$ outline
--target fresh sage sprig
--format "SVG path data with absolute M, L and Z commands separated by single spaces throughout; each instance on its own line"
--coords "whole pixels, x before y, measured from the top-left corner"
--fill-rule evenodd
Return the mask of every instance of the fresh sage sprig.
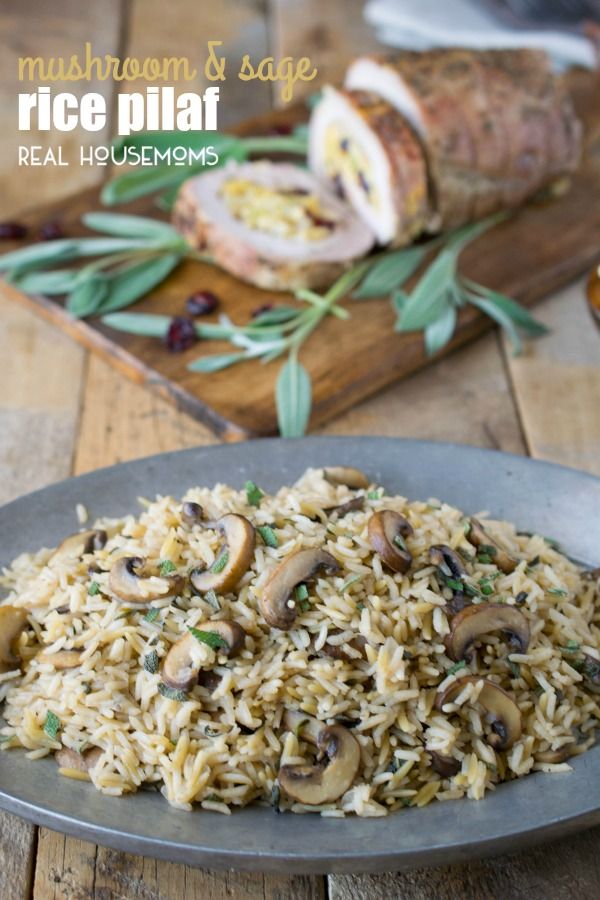
M 0 270 L 6 279 L 26 293 L 38 293 L 50 296 L 67 294 L 66 307 L 75 318 L 104 314 L 126 308 L 163 281 L 185 257 L 202 258 L 171 225 L 148 218 L 94 211 L 83 216 L 82 221 L 87 227 L 107 236 L 103 237 L 69 238 L 36 244 L 0 256 Z M 91 257 L 95 258 L 79 268 L 62 268 L 63 264 L 79 262 Z
M 190 177 L 207 169 L 221 166 L 231 160 L 244 161 L 252 156 L 284 153 L 306 157 L 307 149 L 306 126 L 299 126 L 291 135 L 238 137 L 214 132 L 182 132 L 174 131 L 135 134 L 113 141 L 113 153 L 125 158 L 127 153 L 140 154 L 152 151 L 168 160 L 168 154 L 176 148 L 182 148 L 197 153 L 213 148 L 218 159 L 187 163 L 167 162 L 152 166 L 145 166 L 125 172 L 106 183 L 101 194 L 102 202 L 107 205 L 114 205 L 128 202 L 150 194 L 162 192 L 159 205 L 166 209 L 170 208 L 181 184 Z
M 195 325 L 199 340 L 226 340 L 235 348 L 234 352 L 203 355 L 188 365 L 189 370 L 208 375 L 248 360 L 272 361 L 286 354 L 287 359 L 278 376 L 275 389 L 277 416 L 280 433 L 285 437 L 297 437 L 305 432 L 311 413 L 312 391 L 310 375 L 298 359 L 301 347 L 325 316 L 334 315 L 342 319 L 349 319 L 349 311 L 338 302 L 350 294 L 357 302 L 391 294 L 391 301 L 397 316 L 395 328 L 400 332 L 423 331 L 426 351 L 430 355 L 442 349 L 454 336 L 459 308 L 468 303 L 476 306 L 500 324 L 507 333 L 516 352 L 521 350 L 520 331 L 532 336 L 543 334 L 548 330 L 514 300 L 474 282 L 459 273 L 458 264 L 461 251 L 502 217 L 493 217 L 420 244 L 400 250 L 383 251 L 360 262 L 345 273 L 323 294 L 308 290 L 297 290 L 295 296 L 302 306 L 278 306 L 261 314 L 246 325 L 236 325 L 225 315 L 216 323 Z M 129 313 L 116 313 L 103 316 L 103 323 L 119 330 L 142 335 L 165 338 L 171 319 L 167 316 Z M 434 250 L 440 250 L 408 294 L 404 290 L 404 286 Z

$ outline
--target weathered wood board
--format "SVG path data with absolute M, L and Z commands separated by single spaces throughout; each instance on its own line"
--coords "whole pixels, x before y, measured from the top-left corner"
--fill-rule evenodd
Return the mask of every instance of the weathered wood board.
M 577 108 L 586 124 L 585 155 L 569 193 L 560 199 L 531 204 L 470 246 L 464 253 L 462 268 L 471 277 L 531 305 L 593 266 L 600 253 L 600 104 L 596 101 L 600 82 L 594 74 L 575 71 L 570 76 Z M 224 440 L 236 440 L 275 432 L 274 384 L 281 362 L 264 365 L 248 362 L 212 375 L 191 374 L 185 366 L 200 354 L 222 352 L 230 345 L 214 342 L 199 344 L 182 354 L 173 354 L 158 340 L 115 332 L 96 320 L 76 321 L 65 312 L 62 299 L 25 296 L 8 285 L 1 285 L 5 294 L 29 305 L 90 348 L 98 352 L 135 381 L 147 384 L 213 429 Z M 390 383 L 428 364 L 421 336 L 417 334 L 399 335 L 393 331 L 394 314 L 387 298 L 361 302 L 346 301 L 352 317 L 346 323 L 330 316 L 302 348 L 301 358 L 313 379 L 313 426 L 323 422 Z M 187 296 L 200 289 L 209 289 L 221 297 L 221 309 L 236 322 L 246 322 L 254 309 L 266 303 L 291 302 L 288 295 L 265 292 L 242 283 L 215 268 L 190 261 L 178 269 L 164 284 L 136 305 L 135 310 L 174 315 L 183 313 Z M 92 189 L 23 216 L 34 234 L 42 222 L 59 217 L 68 235 L 85 233 L 78 223 L 83 212 L 101 207 L 97 190 Z M 490 327 L 490 321 L 471 307 L 462 311 L 454 340 L 443 352 L 449 352 Z M 284 122 L 299 121 L 305 112 L 287 110 L 261 117 L 245 124 L 238 132 L 264 133 Z M 159 215 L 150 199 L 126 207 L 141 214 Z

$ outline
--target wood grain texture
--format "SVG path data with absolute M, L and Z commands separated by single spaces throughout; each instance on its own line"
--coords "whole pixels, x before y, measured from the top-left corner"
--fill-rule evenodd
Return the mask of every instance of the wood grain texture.
M 586 157 L 569 193 L 558 201 L 530 204 L 508 221 L 483 236 L 463 253 L 462 270 L 477 281 L 498 289 L 530 305 L 589 269 L 597 258 L 600 241 L 600 139 L 600 110 L 591 89 L 598 80 L 588 73 L 576 73 L 572 80 L 581 111 L 589 123 Z M 231 348 L 223 342 L 200 343 L 183 353 L 170 354 L 161 341 L 113 331 L 95 320 L 74 321 L 57 298 L 28 298 L 14 290 L 11 294 L 111 361 L 132 379 L 147 384 L 208 426 L 226 441 L 275 433 L 274 384 L 282 362 L 260 365 L 253 360 L 208 376 L 187 371 L 187 365 L 198 356 Z M 328 317 L 302 348 L 301 358 L 313 379 L 313 428 L 393 382 L 428 364 L 421 334 L 398 334 L 393 330 L 395 316 L 387 298 L 358 302 L 346 301 L 352 317 L 349 323 Z M 289 295 L 267 293 L 242 283 L 216 268 L 195 262 L 185 262 L 160 287 L 136 304 L 136 311 L 174 315 L 183 313 L 186 297 L 200 289 L 212 290 L 222 301 L 222 308 L 236 322 L 247 322 L 253 310 L 268 301 L 290 303 Z M 462 310 L 456 336 L 443 352 L 443 356 L 490 328 L 491 321 L 472 306 Z M 79 219 L 83 211 L 100 206 L 94 192 L 87 192 L 59 204 L 70 234 L 81 233 Z M 268 130 L 269 126 L 282 118 L 282 113 L 257 120 L 243 129 Z M 28 220 L 34 224 L 55 214 L 46 209 L 32 213 Z M 133 209 L 144 214 L 156 214 L 150 201 L 140 201 Z
M 418 869 L 394 876 L 382 875 L 337 876 L 330 880 L 329 900 L 429 900 L 526 900 L 593 900 L 597 899 L 600 868 L 597 851 L 600 829 L 595 828 L 570 839 L 530 849 L 525 852 L 500 858 L 429 869 Z
M 114 53 L 118 48 L 123 0 L 104 0 L 100 3 L 81 4 L 80 0 L 55 0 L 51 3 L 41 3 L 37 0 L 4 0 L 0 6 L 0 34 L 2 38 L 2 52 L 0 56 L 0 107 L 2 111 L 0 135 L 0 174 L 1 218 L 5 219 L 33 203 L 43 203 L 83 187 L 98 183 L 100 169 L 80 165 L 79 147 L 106 141 L 109 136 L 108 125 L 105 130 L 91 134 L 78 128 L 70 132 L 17 132 L 17 94 L 35 91 L 39 82 L 19 82 L 17 62 L 19 56 L 60 57 L 83 52 L 85 41 L 92 41 L 94 54 Z M 18 145 L 23 146 L 41 145 L 44 149 L 62 146 L 64 159 L 70 167 L 18 167 Z M 53 89 L 70 91 L 77 96 L 91 90 L 102 94 L 110 107 L 113 90 L 112 82 L 54 82 Z M 27 186 L 27 198 L 23 194 L 24 182 Z
M 529 344 L 524 356 L 513 358 L 507 348 L 507 362 L 520 409 L 529 451 L 535 457 L 582 469 L 600 476 L 600 332 L 594 326 L 585 301 L 585 284 L 579 281 L 554 297 L 539 310 L 539 318 L 552 330 L 544 339 Z

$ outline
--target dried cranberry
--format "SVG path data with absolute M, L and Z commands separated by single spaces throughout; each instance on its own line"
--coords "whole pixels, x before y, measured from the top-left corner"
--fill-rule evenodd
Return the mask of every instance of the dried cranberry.
M 251 314 L 251 318 L 254 319 L 266 313 L 271 311 L 275 308 L 275 304 L 268 303 L 257 307 L 252 310 Z
M 60 239 L 64 236 L 64 231 L 61 224 L 55 220 L 50 220 L 42 225 L 40 229 L 40 238 L 44 241 Z
M 171 320 L 165 340 L 168 350 L 175 353 L 182 352 L 190 348 L 196 342 L 197 338 L 195 327 L 193 321 L 187 317 L 177 316 Z
M 0 240 L 16 240 L 24 238 L 27 236 L 28 230 L 26 226 L 16 222 L 5 222 L 0 224 Z
M 289 123 L 282 123 L 273 126 L 270 130 L 269 133 L 274 136 L 287 136 L 293 133 L 293 125 Z
M 186 311 L 193 316 L 199 316 L 206 315 L 213 312 L 219 306 L 219 300 L 215 294 L 209 291 L 198 291 L 187 299 L 186 304 Z

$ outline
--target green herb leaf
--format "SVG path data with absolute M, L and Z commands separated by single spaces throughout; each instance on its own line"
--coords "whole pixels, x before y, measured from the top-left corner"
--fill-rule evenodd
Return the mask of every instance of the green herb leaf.
M 178 187 L 191 176 L 201 171 L 203 167 L 199 165 L 180 167 L 173 167 L 165 165 L 150 168 L 146 167 L 132 170 L 118 176 L 105 184 L 101 193 L 101 200 L 103 204 L 109 206 L 129 202 L 152 193 Z
M 183 257 L 182 253 L 167 253 L 153 258 L 147 258 L 122 268 L 118 271 L 107 276 L 108 286 L 108 291 L 106 296 L 94 311 L 100 314 L 107 314 L 128 306 L 147 294 L 166 279 L 181 261 Z
M 91 581 L 88 586 L 87 592 L 89 596 L 96 596 L 100 591 L 100 585 L 95 581 Z
M 462 591 L 465 587 L 462 581 L 457 580 L 449 577 L 445 577 L 444 579 L 446 586 L 456 591 Z
M 107 276 L 103 273 L 97 272 L 78 282 L 67 298 L 66 308 L 75 318 L 82 318 L 94 314 L 108 295 L 109 287 Z
M 312 396 L 311 382 L 308 374 L 304 368 L 299 362 L 295 353 L 291 353 L 279 374 L 276 385 L 276 400 L 278 424 L 281 435 L 285 438 L 299 437 L 305 433 L 310 415 Z
M 229 560 L 229 553 L 226 549 L 220 553 L 220 554 L 215 560 L 212 565 L 210 569 L 211 573 L 217 574 L 224 570 Z
M 374 264 L 354 294 L 354 299 L 367 299 L 386 295 L 399 288 L 414 274 L 423 261 L 429 248 L 425 245 L 392 252 L 384 255 L 382 259 Z
M 201 357 L 190 363 L 187 367 L 189 371 L 198 372 L 208 374 L 220 371 L 242 361 L 247 358 L 247 353 L 228 353 L 224 354 L 213 354 Z
M 507 313 L 490 299 L 471 295 L 470 302 L 499 324 L 506 333 L 511 343 L 514 355 L 520 355 L 522 351 L 522 342 L 519 334 L 514 322 Z
M 345 581 L 341 588 L 342 592 L 346 591 L 352 584 L 356 583 L 362 579 L 363 575 L 357 574 L 352 576 Z
M 112 313 L 102 317 L 103 324 L 121 331 L 142 336 L 164 338 L 166 335 L 171 322 L 171 317 L 164 315 L 137 313 Z
M 308 599 L 309 595 L 308 590 L 306 584 L 302 583 L 297 585 L 294 591 L 295 599 L 300 602 Z
M 183 702 L 189 700 L 189 695 L 185 691 L 173 688 L 160 681 L 158 687 L 158 692 L 167 699 Z
M 272 527 L 267 525 L 259 526 L 258 525 L 257 530 L 266 546 L 273 548 L 278 548 L 278 539 L 276 534 Z
M 301 310 L 294 307 L 286 306 L 281 304 L 270 310 L 266 310 L 252 319 L 251 327 L 258 328 L 287 323 L 297 318 L 301 315 Z
M 85 226 L 96 231 L 114 236 L 144 238 L 169 241 L 178 240 L 182 237 L 172 225 L 146 217 L 105 212 L 89 212 L 82 215 L 82 221 Z
M 167 576 L 171 574 L 176 571 L 176 567 L 171 560 L 166 559 L 161 561 L 159 570 L 161 576 Z
M 143 662 L 143 669 L 151 674 L 156 674 L 159 669 L 159 658 L 158 654 L 156 650 L 152 650 L 150 653 L 145 656 Z
M 509 659 L 508 662 L 509 667 L 512 673 L 514 678 L 520 678 L 521 672 L 519 664 Z
M 566 590 L 554 587 L 549 589 L 546 592 L 554 596 L 563 597 L 565 597 L 569 594 Z
M 438 318 L 428 324 L 425 328 L 424 336 L 426 353 L 430 357 L 443 348 L 451 339 L 454 333 L 456 325 L 457 317 L 456 309 L 452 302 L 447 302 L 445 307 Z
M 562 652 L 569 653 L 575 653 L 579 651 L 581 646 L 580 643 L 574 640 L 569 640 L 565 647 L 561 648 Z
M 383 488 L 378 488 L 378 489 L 367 492 L 367 499 L 372 500 L 380 500 L 383 495 Z
M 227 643 L 217 632 L 201 630 L 192 627 L 188 627 L 188 631 L 200 642 L 208 645 L 211 649 L 216 650 L 229 647 Z
M 59 718 L 56 714 L 49 710 L 46 715 L 43 727 L 43 729 L 47 736 L 52 740 L 56 740 L 58 732 L 61 728 L 61 722 Z
M 500 309 L 511 318 L 513 322 L 531 336 L 539 336 L 549 333 L 548 327 L 536 320 L 526 309 L 513 299 L 497 291 L 492 290 L 469 279 L 463 277 L 462 282 L 472 291 L 478 295 L 489 299 Z
M 246 495 L 248 504 L 252 506 L 258 507 L 263 497 L 265 496 L 263 491 L 252 481 L 248 480 L 245 484 Z
M 74 269 L 58 269 L 54 270 L 24 272 L 20 275 L 16 274 L 8 279 L 26 294 L 42 294 L 48 296 L 67 294 L 74 290 L 80 277 L 79 271 Z
M 459 671 L 466 667 L 466 660 L 461 660 L 448 668 L 446 674 L 449 675 L 455 674 Z
M 160 608 L 154 607 L 148 610 L 148 611 L 143 617 L 144 620 L 152 624 L 158 617 L 160 613 Z

